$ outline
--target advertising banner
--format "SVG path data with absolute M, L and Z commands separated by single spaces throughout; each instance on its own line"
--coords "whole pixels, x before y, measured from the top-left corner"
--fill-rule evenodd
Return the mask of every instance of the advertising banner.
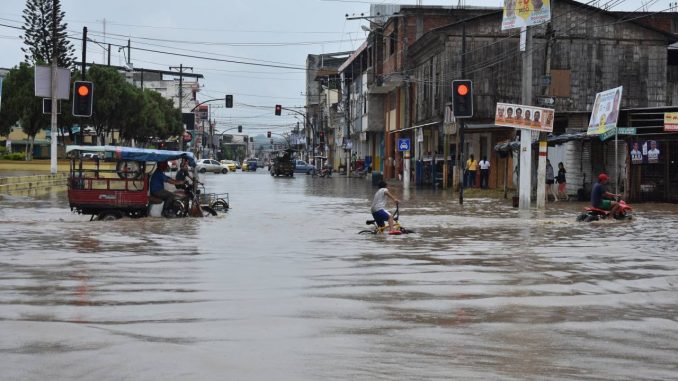
M 510 127 L 548 132 L 553 132 L 554 109 L 543 108 L 531 106 L 520 105 L 501 103 L 497 103 L 495 117 L 495 125 Z
M 650 164 L 654 164 L 659 162 L 661 151 L 660 153 L 659 144 L 654 140 L 648 140 L 650 141 L 640 142 L 636 141 L 632 142 L 629 146 L 629 153 L 632 164 L 641 164 L 645 163 Z
M 550 21 L 551 17 L 551 13 L 550 0 L 504 0 L 503 16 L 502 21 L 502 30 L 518 28 L 529 26 L 538 25 Z
M 604 91 L 596 94 L 596 95 L 587 132 L 587 135 L 600 135 L 617 126 L 617 122 L 622 93 L 622 87 L 620 87 Z
M 664 113 L 664 131 L 673 132 L 678 132 L 678 112 L 666 112 L 668 113 Z

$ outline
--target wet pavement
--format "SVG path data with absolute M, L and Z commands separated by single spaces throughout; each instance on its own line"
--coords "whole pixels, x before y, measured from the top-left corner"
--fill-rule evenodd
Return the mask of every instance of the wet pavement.
M 674 205 L 636 204 L 636 218 L 630 222 L 579 223 L 574 220 L 583 203 L 550 203 L 546 212 L 523 219 L 508 201 L 480 198 L 468 199 L 459 207 L 456 195 L 438 190 L 391 188 L 401 199 L 401 222 L 417 233 L 398 236 L 357 235 L 364 228 L 373 189 L 369 181 L 343 178 L 273 178 L 262 172 L 206 176 L 209 191 L 230 193 L 232 208 L 227 214 L 203 219 L 145 219 L 96 222 L 69 212 L 65 191 L 30 197 L 0 195 L 0 364 L 3 380 L 322 380 L 678 380 L 678 208 Z

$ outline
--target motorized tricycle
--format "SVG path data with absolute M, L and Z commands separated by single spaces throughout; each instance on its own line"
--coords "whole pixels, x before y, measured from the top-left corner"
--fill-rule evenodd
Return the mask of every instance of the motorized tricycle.
M 66 148 L 67 156 L 71 159 L 68 180 L 68 199 L 71 210 L 80 214 L 91 215 L 91 220 L 114 220 L 123 217 L 137 218 L 152 215 L 161 215 L 168 217 L 203 216 L 217 213 L 212 206 L 201 203 L 201 195 L 197 188 L 198 184 L 194 183 L 190 189 L 176 192 L 176 197 L 170 204 L 169 210 L 162 210 L 162 201 L 150 196 L 150 176 L 157 167 L 157 163 L 180 159 L 187 160 L 194 173 L 193 178 L 197 178 L 195 171 L 196 161 L 191 152 L 161 150 L 113 146 L 81 146 L 73 145 Z M 84 155 L 84 153 L 96 153 L 96 155 Z M 154 213 L 159 208 L 163 213 Z

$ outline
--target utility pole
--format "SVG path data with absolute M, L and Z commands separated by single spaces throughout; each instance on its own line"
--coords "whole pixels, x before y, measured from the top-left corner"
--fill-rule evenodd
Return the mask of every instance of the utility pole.
M 545 209 L 546 199 L 546 161 L 548 153 L 547 134 L 546 132 L 539 132 L 539 152 L 537 178 L 537 209 Z M 546 34 L 547 40 L 545 63 L 545 75 L 550 77 L 551 58 L 552 54 L 551 37 L 553 32 L 552 25 L 549 21 Z M 548 95 L 549 91 L 547 86 L 542 94 Z
M 519 206 L 520 210 L 529 210 L 531 201 L 531 168 L 532 150 L 531 146 L 532 140 L 532 132 L 528 129 L 521 129 L 520 161 L 519 198 Z M 525 31 L 520 33 L 525 33 L 525 50 L 522 57 L 522 104 L 527 105 L 532 104 L 532 31 L 530 27 L 525 27 Z
M 194 67 L 185 67 L 181 63 L 179 67 L 171 67 L 168 69 L 173 70 L 178 69 L 179 71 L 179 86 L 178 90 L 179 102 L 179 108 L 183 113 L 183 73 L 185 69 L 190 69 L 192 72 L 193 68 Z
M 53 37 L 52 46 L 51 79 L 51 145 L 50 166 L 51 174 L 54 175 L 57 173 L 57 60 L 58 56 L 57 29 L 57 0 L 53 0 L 52 3 L 52 39 Z

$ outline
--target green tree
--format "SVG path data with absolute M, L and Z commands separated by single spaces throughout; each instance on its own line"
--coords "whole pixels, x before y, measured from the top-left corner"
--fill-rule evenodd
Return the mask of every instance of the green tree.
M 34 96 L 34 69 L 26 63 L 21 63 L 19 66 L 11 69 L 5 78 L 3 86 L 3 104 L 0 110 L 0 127 L 4 131 L 8 131 L 11 126 L 19 123 L 23 130 L 29 137 L 30 144 L 26 146 L 26 156 L 27 160 L 32 159 L 32 153 L 35 136 L 40 130 L 49 126 L 49 120 L 48 116 L 42 113 L 42 99 Z
M 112 131 L 112 126 L 116 123 L 115 119 L 120 115 L 125 113 L 121 108 L 121 101 L 126 83 L 118 71 L 112 68 L 95 65 L 88 70 L 87 78 L 95 84 L 93 89 L 94 99 L 93 110 L 92 117 L 88 119 L 95 129 L 98 137 L 102 139 L 100 144 L 105 144 L 105 134 Z
M 53 31 L 52 29 L 54 25 L 52 11 L 56 12 L 57 63 L 59 67 L 69 68 L 73 66 L 74 49 L 67 35 L 67 25 L 64 21 L 65 12 L 61 10 L 60 0 L 26 0 L 26 7 L 23 12 L 23 17 L 24 21 L 22 38 L 26 47 L 21 49 L 25 54 L 26 63 L 38 64 L 51 63 L 53 54 Z

